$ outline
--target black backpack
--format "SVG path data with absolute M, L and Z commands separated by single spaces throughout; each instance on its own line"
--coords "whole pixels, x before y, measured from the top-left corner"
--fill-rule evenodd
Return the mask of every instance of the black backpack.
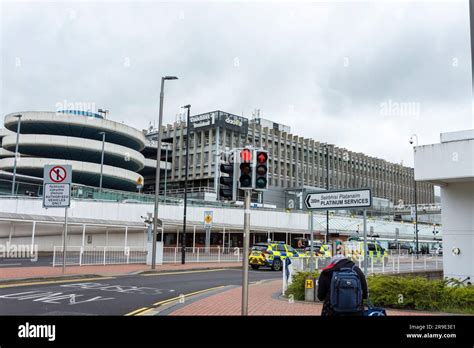
M 364 308 L 363 305 L 363 294 L 361 282 L 359 276 L 355 270 L 355 265 L 350 268 L 342 268 L 337 271 L 333 271 L 330 286 L 330 305 L 335 313 L 353 313 L 362 312 Z

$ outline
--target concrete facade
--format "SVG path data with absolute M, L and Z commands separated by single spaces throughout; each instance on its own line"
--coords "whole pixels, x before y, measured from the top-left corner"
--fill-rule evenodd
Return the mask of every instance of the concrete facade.
M 216 161 L 215 156 L 217 132 L 219 140 L 219 152 L 248 145 L 264 148 L 269 151 L 269 183 L 271 187 L 282 189 L 306 186 L 326 189 L 326 156 L 329 155 L 329 189 L 337 189 L 367 187 L 371 188 L 374 196 L 387 199 L 396 204 L 410 204 L 414 203 L 413 168 L 407 167 L 331 145 L 327 145 L 313 139 L 303 138 L 289 132 L 289 127 L 268 126 L 270 121 L 260 122 L 258 118 L 249 120 L 248 132 L 244 133 L 221 127 L 216 127 L 192 132 L 190 136 L 189 179 L 189 187 L 205 187 L 214 188 Z M 162 127 L 163 137 L 172 144 L 172 168 L 168 176 L 168 184 L 170 188 L 178 188 L 184 186 L 186 122 L 176 122 Z M 418 203 L 434 203 L 434 186 L 430 183 L 422 182 L 417 186 Z M 147 136 L 151 137 L 157 134 L 156 130 L 148 132 Z
M 415 147 L 415 177 L 417 181 L 429 182 L 440 186 L 442 210 L 441 215 L 443 227 L 443 248 L 444 276 L 464 280 L 470 277 L 470 283 L 474 281 L 474 130 L 445 133 L 441 134 L 441 143 Z

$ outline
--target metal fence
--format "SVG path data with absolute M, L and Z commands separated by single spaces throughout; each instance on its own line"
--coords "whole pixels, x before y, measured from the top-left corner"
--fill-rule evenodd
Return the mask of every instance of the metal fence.
M 186 262 L 214 262 L 218 263 L 223 262 L 242 262 L 242 248 L 222 247 L 186 247 Z M 181 247 L 163 247 L 163 263 L 181 263 Z
M 421 255 L 417 258 L 415 254 L 398 254 L 383 258 L 368 258 L 367 270 L 368 274 L 387 274 L 410 273 L 425 271 L 434 271 L 443 269 L 443 261 L 442 256 L 429 254 Z M 285 261 L 283 264 L 283 291 L 284 293 L 292 281 L 292 275 L 298 272 L 309 272 L 311 268 L 311 257 L 305 257 L 303 258 L 291 258 L 291 265 L 288 271 Z M 320 271 L 329 264 L 330 258 L 318 257 L 314 257 L 314 265 L 315 270 Z M 353 257 L 352 261 L 363 270 L 364 266 L 364 256 Z
M 442 256 L 430 254 L 418 255 L 418 259 L 415 254 L 395 254 L 390 256 L 381 258 L 369 257 L 367 268 L 369 274 L 376 273 L 402 273 L 419 271 L 442 270 L 443 266 Z M 304 258 L 291 258 L 292 267 L 294 271 L 309 271 L 311 259 L 309 256 Z M 320 257 L 314 257 L 315 270 L 321 270 L 329 264 L 330 258 Z M 364 256 L 355 256 L 351 259 L 362 269 L 364 268 Z
M 65 265 L 96 265 L 119 264 L 135 264 L 146 263 L 146 256 L 147 252 L 144 247 L 130 247 L 108 246 L 89 246 L 85 247 L 77 246 L 67 246 Z M 63 246 L 54 246 L 53 253 L 53 267 L 63 265 Z
M 99 265 L 122 264 L 146 264 L 147 249 L 143 247 L 98 246 L 95 247 L 91 246 L 84 247 L 78 246 L 68 246 L 66 254 L 66 265 Z M 217 263 L 234 262 L 242 262 L 242 248 L 202 247 L 186 247 L 186 262 L 192 263 L 203 262 L 213 262 Z M 163 263 L 181 263 L 181 247 L 163 247 Z M 53 253 L 53 267 L 63 265 L 63 246 L 54 246 Z

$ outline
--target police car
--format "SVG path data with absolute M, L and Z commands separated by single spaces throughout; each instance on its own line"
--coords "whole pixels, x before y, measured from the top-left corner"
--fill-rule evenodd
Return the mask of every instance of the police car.
M 387 264 L 389 255 L 387 250 L 380 245 L 379 243 L 375 242 L 367 242 L 368 256 L 369 259 L 373 259 L 375 263 L 378 261 L 380 262 L 384 261 L 385 264 Z M 347 254 L 353 258 L 357 260 L 359 256 L 364 256 L 364 249 L 363 242 L 359 241 L 349 241 L 344 244 L 345 249 Z
M 276 271 L 282 270 L 284 260 L 288 257 L 304 257 L 306 256 L 297 252 L 294 248 L 289 245 L 283 243 L 275 242 L 270 242 L 268 243 L 258 243 L 253 246 L 250 253 L 249 258 L 249 263 L 251 267 L 255 270 L 261 267 L 269 267 Z

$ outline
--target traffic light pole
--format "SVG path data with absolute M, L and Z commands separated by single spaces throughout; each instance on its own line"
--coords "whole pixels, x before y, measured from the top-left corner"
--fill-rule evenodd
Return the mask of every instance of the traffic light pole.
M 242 296 L 242 316 L 248 316 L 248 269 L 249 265 L 248 260 L 249 242 L 250 238 L 250 212 L 251 194 L 252 190 L 245 190 L 244 209 L 244 242 L 242 254 L 243 262 L 243 273 Z

